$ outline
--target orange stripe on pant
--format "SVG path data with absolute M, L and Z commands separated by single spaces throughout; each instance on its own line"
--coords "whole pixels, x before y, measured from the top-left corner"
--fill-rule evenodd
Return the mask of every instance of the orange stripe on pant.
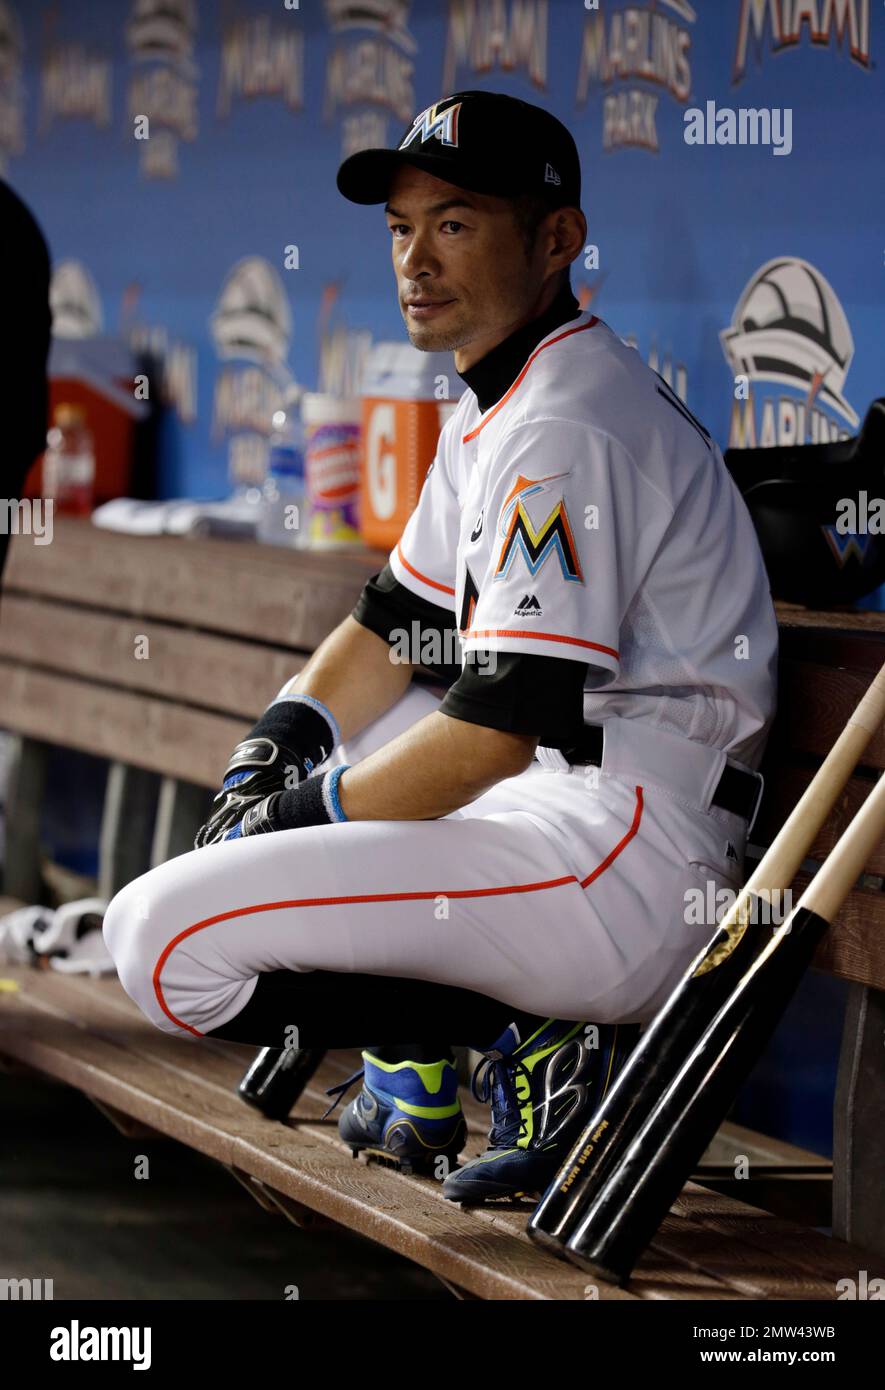
M 636 785 L 636 803 L 631 826 L 601 863 L 580 881 L 573 873 L 543 882 L 474 889 L 461 889 L 445 892 L 439 889 L 399 893 L 359 894 L 285 900 L 253 905 L 218 914 L 193 924 L 176 935 L 164 948 L 154 967 L 152 979 L 155 996 L 165 1015 L 180 1028 L 196 1037 L 204 1036 L 200 1031 L 176 1017 L 166 1003 L 160 977 L 165 964 L 176 947 L 189 937 L 218 923 L 280 909 L 304 907 L 328 907 L 385 902 L 420 901 L 432 900 L 441 896 L 451 899 L 477 898 L 544 891 L 569 884 L 579 883 L 582 889 L 586 889 L 612 864 L 638 832 L 642 816 L 643 788 Z

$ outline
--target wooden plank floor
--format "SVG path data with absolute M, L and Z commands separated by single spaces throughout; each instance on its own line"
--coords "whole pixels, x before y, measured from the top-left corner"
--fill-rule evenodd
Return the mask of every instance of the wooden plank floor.
M 434 1179 L 405 1176 L 381 1164 L 355 1162 L 337 1136 L 337 1112 L 324 1121 L 320 1118 L 329 1102 L 323 1090 L 359 1067 L 358 1053 L 331 1052 L 287 1123 L 271 1122 L 244 1105 L 233 1091 L 255 1049 L 213 1040 L 176 1039 L 148 1024 L 114 979 L 94 980 L 23 968 L 2 968 L 5 984 L 0 990 L 0 1051 L 81 1089 L 95 1099 L 252 1177 L 288 1198 L 402 1254 L 477 1297 L 496 1299 L 582 1300 L 594 1294 L 586 1274 L 538 1249 L 525 1235 L 528 1202 L 466 1210 L 444 1199 Z M 858 1267 L 883 1275 L 873 1257 L 691 1183 L 684 1190 L 625 1290 L 598 1285 L 600 1300 L 834 1298 L 836 1280 Z M 465 1097 L 470 1133 L 466 1154 L 479 1153 L 487 1124 L 486 1110 Z

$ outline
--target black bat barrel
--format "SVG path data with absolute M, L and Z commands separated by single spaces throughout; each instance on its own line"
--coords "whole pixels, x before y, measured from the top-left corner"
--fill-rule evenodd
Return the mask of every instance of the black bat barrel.
M 644 1033 L 613 1088 L 591 1118 L 543 1196 L 527 1227 L 535 1241 L 562 1255 L 577 1209 L 583 1204 L 589 1182 L 599 1184 L 624 1155 L 624 1134 L 635 1132 L 636 1125 L 677 1076 L 694 1044 L 721 1007 L 729 1000 L 756 959 L 771 941 L 770 904 L 755 898 L 747 904 L 748 926 L 733 946 L 724 926 L 719 926 Z
M 324 1058 L 326 1049 L 318 1048 L 299 1049 L 295 1048 L 278 1049 L 264 1048 L 256 1056 L 239 1085 L 238 1093 L 243 1100 L 270 1118 L 285 1120 Z
M 728 1112 L 740 1088 L 774 1030 L 827 929 L 826 921 L 807 909 L 799 909 L 789 922 L 790 931 L 778 933 L 766 926 L 752 925 L 744 935 L 751 938 L 742 954 L 747 967 L 730 998 L 725 1000 L 682 1054 L 681 1064 L 658 1092 L 641 1098 L 628 1123 L 622 1126 L 604 1174 L 589 1173 L 579 1206 L 567 1224 L 565 1254 L 572 1262 L 610 1282 L 624 1284 Z
M 725 930 L 719 927 L 643 1034 L 637 1046 L 604 1102 L 599 1106 L 543 1196 L 527 1227 L 533 1239 L 562 1255 L 569 1228 L 591 1175 L 600 1179 L 618 1159 L 618 1137 L 630 1120 L 639 1098 L 660 1094 L 701 1029 L 701 1017 L 708 1020 L 729 996 L 747 963 L 746 946 L 738 963 L 734 961 L 747 936 L 715 967 L 698 976 L 698 968 L 724 950 L 729 938 Z

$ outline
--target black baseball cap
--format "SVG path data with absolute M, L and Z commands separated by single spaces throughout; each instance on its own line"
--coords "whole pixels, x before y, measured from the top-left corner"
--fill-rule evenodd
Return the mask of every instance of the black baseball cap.
M 477 192 L 508 198 L 530 192 L 548 200 L 551 206 L 580 206 L 581 177 L 579 156 L 573 136 L 565 126 L 547 110 L 501 92 L 465 91 L 448 95 L 419 113 L 405 130 L 396 147 L 360 150 L 344 160 L 337 173 L 337 186 L 342 195 L 359 205 L 386 202 L 393 173 L 404 164 L 411 164 L 457 186 Z

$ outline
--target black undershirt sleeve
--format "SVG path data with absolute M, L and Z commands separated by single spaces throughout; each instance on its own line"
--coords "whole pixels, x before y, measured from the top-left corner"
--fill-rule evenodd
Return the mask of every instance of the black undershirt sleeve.
M 465 665 L 424 662 L 420 664 L 450 686 L 438 709 L 447 716 L 507 732 L 536 734 L 543 746 L 569 748 L 584 724 L 583 695 L 588 663 L 541 655 L 484 651 L 471 654 Z M 458 651 L 455 617 L 453 611 L 426 601 L 398 582 L 388 562 L 380 572 L 368 580 L 351 614 L 356 620 L 393 645 L 391 634 L 397 629 L 411 631 L 411 624 L 418 620 L 423 642 L 428 633 L 440 632 L 440 651 Z
M 422 645 L 434 634 L 439 634 L 438 649 L 441 655 L 459 653 L 455 616 L 452 610 L 432 603 L 415 594 L 397 580 L 388 562 L 381 571 L 367 581 L 351 614 L 354 619 L 394 646 L 396 639 L 390 635 L 397 629 L 411 631 L 411 624 L 417 620 L 420 625 Z M 452 685 L 461 675 L 460 659 L 455 663 L 423 661 L 419 664 L 435 675 L 443 684 Z
M 567 748 L 574 744 L 584 724 L 583 695 L 587 664 L 557 657 L 517 653 L 483 651 L 472 653 L 459 678 L 450 688 L 439 706 L 440 713 L 507 732 L 538 735 L 541 746 Z

